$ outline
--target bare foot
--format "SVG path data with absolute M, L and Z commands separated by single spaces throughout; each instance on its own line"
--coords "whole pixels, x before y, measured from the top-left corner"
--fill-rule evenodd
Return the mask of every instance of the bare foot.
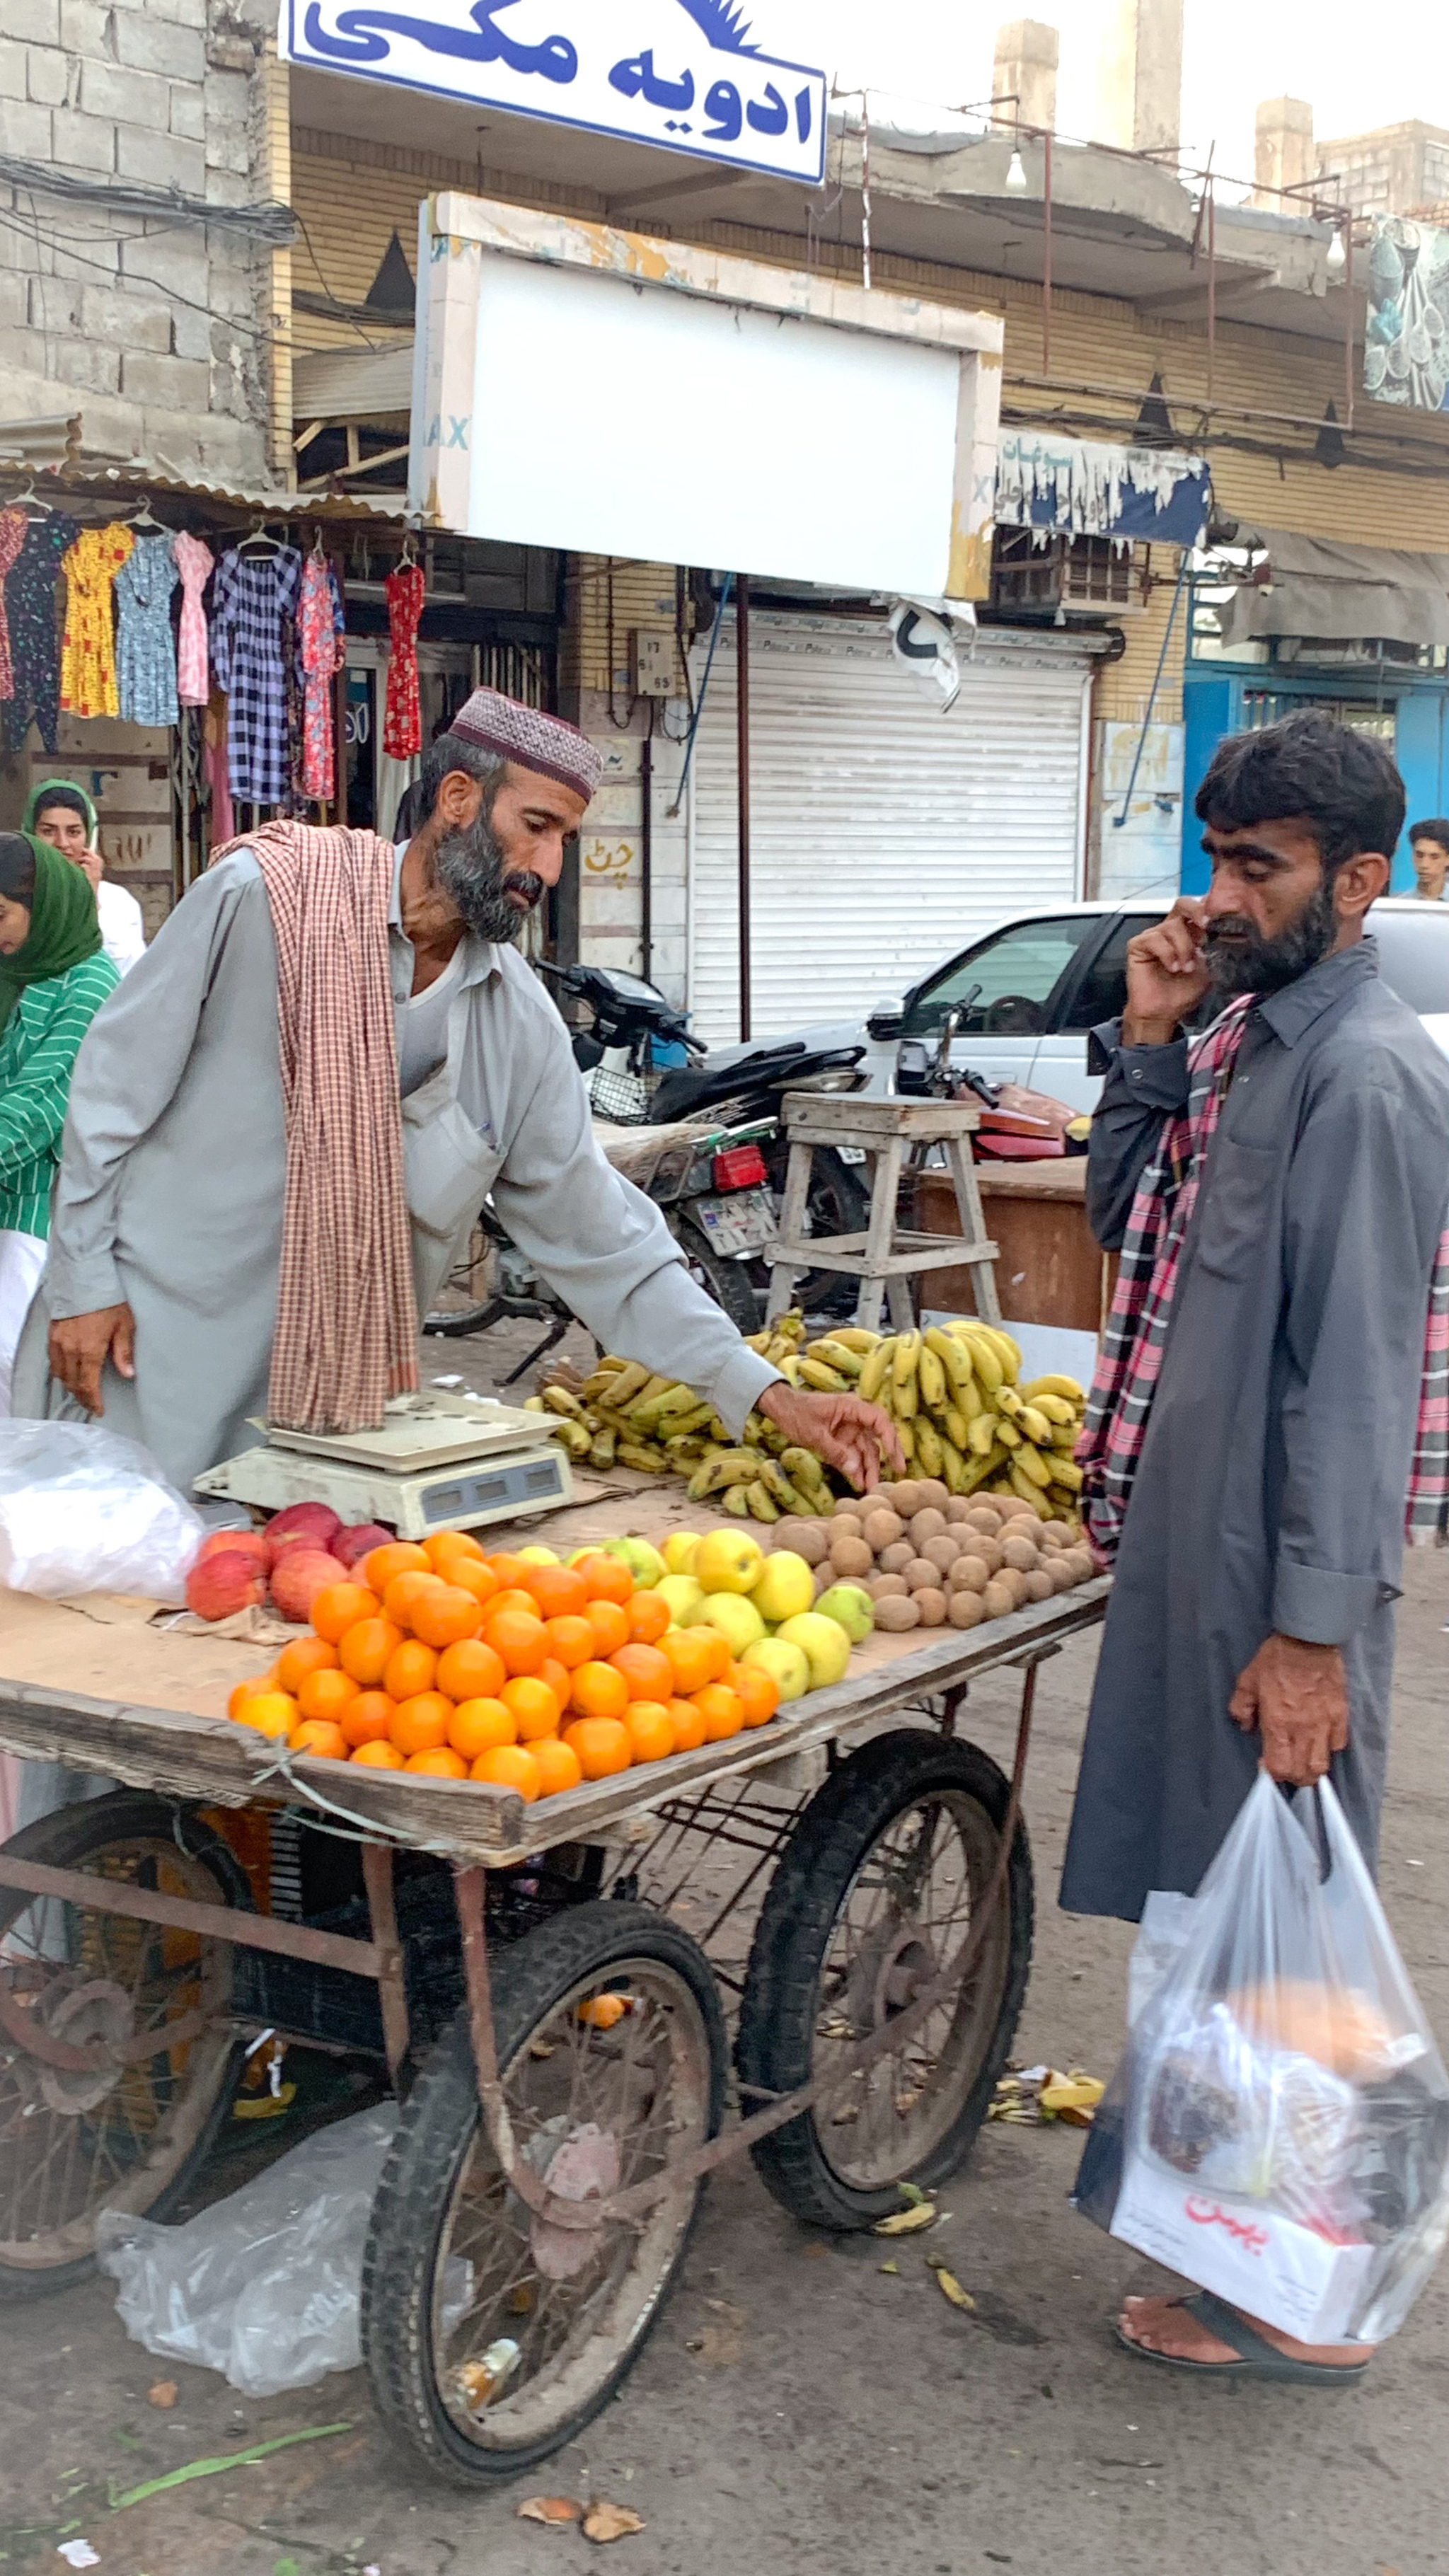
M 1176 2299 L 1164 2297 L 1128 2297 L 1117 2322 L 1128 2341 L 1168 2357 L 1200 2363 L 1233 2364 L 1247 2371 L 1249 2365 Z M 1329 2367 L 1356 2367 L 1369 2357 L 1362 2345 L 1317 2346 L 1301 2343 L 1277 2328 L 1241 2313 L 1254 2332 L 1288 2358 Z

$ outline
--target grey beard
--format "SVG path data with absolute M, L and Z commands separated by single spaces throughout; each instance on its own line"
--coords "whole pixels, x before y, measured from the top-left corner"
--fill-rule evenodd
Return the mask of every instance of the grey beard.
M 1329 952 L 1337 932 L 1331 881 L 1325 878 L 1292 925 L 1275 939 L 1264 939 L 1254 931 L 1247 945 L 1231 949 L 1215 944 L 1214 928 L 1221 932 L 1222 924 L 1212 925 L 1207 932 L 1206 959 L 1215 992 L 1222 1000 L 1246 994 L 1270 994 L 1303 976 Z
M 434 861 L 436 876 L 470 930 L 483 941 L 506 945 L 518 940 L 527 917 L 510 899 L 508 888 L 526 894 L 535 905 L 547 891 L 542 880 L 528 871 L 508 876 L 503 852 L 482 812 L 471 826 L 449 832 L 439 844 Z

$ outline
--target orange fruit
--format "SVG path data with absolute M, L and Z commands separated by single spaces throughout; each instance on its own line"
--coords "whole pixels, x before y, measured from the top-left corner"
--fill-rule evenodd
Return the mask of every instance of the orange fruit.
M 483 1562 L 483 1551 L 477 1542 L 461 1531 L 444 1530 L 431 1535 L 421 1543 L 429 1565 L 447 1580 L 453 1580 L 447 1570 L 449 1561 L 460 1558 Z
M 529 1564 L 508 1551 L 489 1552 L 484 1561 L 497 1578 L 500 1589 L 511 1587 L 526 1588 L 525 1579 L 529 1570 Z
M 629 1731 L 635 1763 L 646 1763 L 665 1758 L 676 1750 L 676 1730 L 667 1707 L 661 1703 L 641 1699 L 632 1702 L 623 1722 Z
M 562 1615 L 576 1615 L 583 1612 L 589 1596 L 576 1570 L 561 1565 L 529 1564 L 524 1582 L 545 1619 Z
M 588 1603 L 585 1615 L 593 1633 L 596 1655 L 607 1658 L 630 1641 L 628 1611 L 624 1606 L 605 1599 L 595 1599 Z
M 472 1779 L 512 1788 L 527 1802 L 531 1803 L 539 1794 L 541 1784 L 538 1765 L 527 1748 L 516 1745 L 503 1745 L 482 1754 L 472 1765 L 470 1775 Z
M 295 1694 L 303 1720 L 317 1719 L 338 1722 L 343 1711 L 359 1696 L 358 1684 L 342 1671 L 326 1669 L 306 1675 Z
M 404 1758 L 387 1739 L 366 1741 L 355 1749 L 350 1758 L 353 1763 L 383 1769 L 396 1770 L 406 1768 Z
M 327 1585 L 316 1595 L 311 1612 L 312 1625 L 317 1636 L 337 1646 L 348 1629 L 358 1622 L 376 1616 L 380 1607 L 377 1597 L 370 1589 L 359 1583 L 348 1582 Z
M 445 1744 L 426 1748 L 407 1757 L 403 1765 L 405 1770 L 450 1779 L 467 1778 L 469 1766 L 460 1755 Z
M 317 1635 L 296 1638 L 284 1648 L 275 1667 L 278 1686 L 294 1694 L 301 1682 L 311 1671 L 335 1668 L 339 1663 L 338 1649 Z
M 652 1590 L 636 1591 L 627 1607 L 631 1638 L 639 1643 L 657 1644 L 671 1625 L 671 1614 L 667 1604 Z
M 364 1688 L 371 1688 L 380 1683 L 392 1653 L 404 1642 L 403 1631 L 385 1617 L 379 1615 L 360 1620 L 347 1630 L 340 1641 L 337 1651 L 342 1671 Z
M 691 1700 L 675 1696 L 668 1701 L 667 1706 L 675 1727 L 675 1751 L 682 1752 L 695 1750 L 706 1741 L 706 1723 L 704 1715 Z
M 640 1643 L 626 1643 L 610 1656 L 614 1668 L 625 1676 L 631 1701 L 665 1703 L 673 1693 L 673 1674 L 669 1659 L 656 1646 Z
M 673 1675 L 675 1692 L 686 1697 L 706 1685 L 713 1675 L 715 1631 L 696 1628 L 676 1628 L 668 1631 L 660 1641 L 660 1651 L 666 1657 Z
M 630 1767 L 633 1757 L 631 1738 L 627 1727 L 616 1718 L 595 1717 L 583 1719 L 571 1726 L 563 1740 L 576 1756 L 584 1778 L 592 1780 L 611 1776 Z
M 470 1763 L 487 1752 L 517 1741 L 517 1722 L 512 1710 L 496 1697 L 480 1696 L 464 1701 L 454 1709 L 448 1725 L 448 1743 Z
M 722 1684 L 712 1683 L 693 1695 L 695 1705 L 705 1719 L 705 1741 L 710 1742 L 724 1741 L 742 1730 L 744 1723 L 744 1708 L 738 1693 Z
M 442 1586 L 442 1579 L 432 1570 L 405 1570 L 389 1582 L 383 1596 L 383 1607 L 390 1620 L 411 1631 L 413 1611 L 419 1599 Z
M 528 1615 L 509 1609 L 496 1609 L 488 1618 L 485 1633 L 487 1641 L 495 1650 L 510 1675 L 537 1673 L 546 1659 L 547 1641 L 544 1625 L 531 1610 Z
M 634 1589 L 633 1580 L 626 1565 L 620 1559 L 601 1553 L 595 1553 L 585 1558 L 572 1569 L 584 1585 L 589 1600 L 608 1600 L 621 1605 L 630 1601 Z
M 500 1588 L 496 1577 L 488 1566 L 481 1561 L 454 1552 L 446 1561 L 447 1580 L 453 1585 L 468 1591 L 481 1603 L 487 1603 L 495 1599 Z
M 759 1727 L 769 1721 L 779 1705 L 779 1688 L 770 1675 L 756 1667 L 737 1667 L 732 1685 L 740 1699 L 744 1710 L 744 1724 L 747 1729 Z
M 337 1721 L 349 1744 L 355 1749 L 366 1743 L 387 1739 L 396 1704 L 388 1694 L 378 1689 L 370 1689 L 362 1692 L 342 1710 Z
M 595 1658 L 597 1651 L 593 1628 L 586 1617 L 570 1614 L 549 1619 L 546 1623 L 548 1655 L 570 1670 L 582 1663 Z
M 375 1548 L 364 1558 L 360 1571 L 366 1582 L 379 1597 L 385 1599 L 388 1588 L 396 1578 L 407 1572 L 429 1572 L 431 1568 L 425 1549 L 411 1542 L 397 1541 Z
M 389 1659 L 383 1674 L 383 1687 L 394 1700 L 399 1702 L 432 1689 L 439 1660 L 433 1649 L 411 1639 L 404 1639 Z
M 269 1740 L 285 1739 L 301 1715 L 294 1696 L 281 1691 L 252 1692 L 247 1698 L 239 1715 L 239 1722 L 251 1728 Z
M 440 1692 L 424 1691 L 398 1702 L 390 1726 L 391 1741 L 407 1756 L 441 1747 L 447 1743 L 449 1726 L 454 1713 L 452 1704 Z
M 629 1703 L 629 1689 L 625 1676 L 610 1664 L 596 1660 L 582 1665 L 572 1674 L 570 1704 L 579 1717 L 587 1719 L 614 1720 L 621 1718 Z
M 350 1749 L 340 1727 L 333 1721 L 320 1717 L 304 1717 L 291 1734 L 290 1745 L 294 1752 L 321 1758 L 347 1759 Z
M 573 1748 L 555 1736 L 536 1740 L 529 1748 L 539 1774 L 539 1794 L 546 1796 L 576 1787 L 582 1778 L 580 1762 Z
M 517 1740 L 523 1743 L 557 1733 L 561 1714 L 560 1704 L 552 1689 L 540 1676 L 518 1676 L 507 1681 L 499 1695 L 503 1705 L 511 1711 L 517 1722 Z
M 471 1638 L 448 1646 L 437 1659 L 435 1685 L 449 1698 L 459 1703 L 478 1698 L 497 1697 L 506 1677 L 506 1668 L 497 1652 L 481 1638 Z
M 487 1615 L 506 1613 L 540 1619 L 541 1615 L 538 1605 L 530 1591 L 520 1585 L 502 1587 L 493 1595 Z
M 278 1687 L 280 1677 L 274 1668 L 272 1672 L 240 1682 L 233 1688 L 228 1699 L 228 1715 L 234 1719 L 239 1719 L 244 1701 L 249 1698 L 269 1693 Z
M 538 1678 L 545 1682 L 553 1693 L 560 1713 L 568 1707 L 571 1686 L 571 1675 L 569 1669 L 552 1657 L 546 1657 Z
M 415 1637 L 430 1646 L 441 1649 L 476 1636 L 483 1622 L 484 1607 L 471 1592 L 460 1586 L 444 1584 L 434 1593 L 421 1597 L 414 1606 L 409 1624 Z

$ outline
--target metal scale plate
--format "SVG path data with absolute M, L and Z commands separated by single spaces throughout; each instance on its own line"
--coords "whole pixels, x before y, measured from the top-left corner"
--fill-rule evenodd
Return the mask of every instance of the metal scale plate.
M 413 1540 L 445 1528 L 472 1528 L 566 1505 L 574 1497 L 568 1457 L 550 1435 L 548 1418 L 490 1401 L 431 1390 L 396 1398 L 388 1405 L 380 1428 L 348 1434 L 318 1435 L 255 1424 L 264 1441 L 195 1478 L 195 1490 L 275 1511 L 300 1500 L 323 1501 L 353 1525 L 375 1519 Z

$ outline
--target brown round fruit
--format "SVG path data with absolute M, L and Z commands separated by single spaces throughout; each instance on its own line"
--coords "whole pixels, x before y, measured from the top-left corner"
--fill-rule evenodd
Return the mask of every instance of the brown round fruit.
M 908 1587 L 912 1593 L 925 1589 L 940 1588 L 940 1570 L 928 1560 L 916 1557 L 902 1571 Z
M 1037 1543 L 1042 1550 L 1055 1552 L 1069 1542 L 1066 1534 L 1059 1523 L 1052 1521 L 1040 1525 Z
M 926 1626 L 944 1625 L 947 1613 L 947 1595 L 940 1588 L 926 1588 L 916 1593 L 913 1597 L 920 1613 L 921 1623 Z
M 926 1538 L 942 1535 L 946 1527 L 944 1512 L 933 1506 L 927 1506 L 918 1510 L 911 1518 L 908 1534 L 919 1551 Z
M 904 1576 L 892 1573 L 878 1573 L 868 1578 L 864 1587 L 874 1601 L 911 1597 Z
M 1024 1579 L 1026 1598 L 1032 1602 L 1040 1602 L 1052 1597 L 1055 1587 L 1051 1573 L 1044 1568 L 1039 1567 L 1026 1573 Z
M 883 1490 L 882 1496 L 902 1519 L 903 1523 L 908 1521 L 921 1506 L 921 1490 L 919 1484 L 911 1480 L 902 1480 Z
M 948 1487 L 939 1479 L 930 1477 L 917 1480 L 918 1508 L 934 1508 L 943 1511 L 950 1498 Z
M 876 1505 L 865 1516 L 862 1526 L 862 1535 L 874 1554 L 901 1539 L 904 1533 L 902 1523 L 898 1515 L 887 1506 Z
M 892 1597 L 878 1603 L 875 1610 L 875 1623 L 877 1628 L 892 1633 L 913 1629 L 920 1624 L 920 1611 L 915 1598 L 896 1598 Z
M 987 1616 L 982 1596 L 973 1590 L 957 1590 L 950 1595 L 948 1603 L 948 1619 L 957 1629 L 968 1629 L 980 1623 Z
M 1033 1541 L 1023 1536 L 1009 1535 L 1002 1541 L 1002 1552 L 1006 1564 L 1024 1573 L 1031 1572 L 1038 1562 L 1038 1551 Z
M 948 1591 L 966 1590 L 978 1594 L 984 1593 L 992 1571 L 978 1554 L 973 1551 L 956 1557 L 948 1573 Z
M 921 1557 L 937 1566 L 945 1574 L 959 1553 L 958 1538 L 954 1531 L 949 1530 L 941 1535 L 927 1538 L 920 1550 Z
M 770 1530 L 768 1545 L 771 1550 L 788 1550 L 799 1555 L 811 1566 L 820 1564 L 828 1554 L 829 1525 L 821 1519 L 786 1516 Z
M 864 1536 L 831 1535 L 830 1560 L 838 1576 L 853 1578 L 869 1573 L 874 1567 L 874 1554 Z
M 944 1507 L 948 1528 L 964 1523 L 968 1520 L 972 1507 L 971 1498 L 961 1495 L 951 1495 Z
M 987 1537 L 995 1536 L 999 1527 L 999 1516 L 994 1507 L 975 1501 L 966 1516 L 967 1526 Z
M 999 1573 L 1004 1563 L 1000 1541 L 995 1537 L 974 1533 L 970 1553 L 986 1565 L 989 1577 Z
M 888 1572 L 901 1572 L 914 1559 L 915 1549 L 909 1540 L 903 1538 L 891 1543 L 880 1551 L 879 1562 L 881 1569 Z
M 985 1618 L 991 1620 L 1007 1615 L 1016 1607 L 1015 1593 L 1010 1582 L 1000 1575 L 989 1582 L 981 1599 Z
M 862 1519 L 863 1507 L 859 1495 L 851 1494 L 838 1498 L 834 1503 L 831 1516 L 833 1526 L 853 1522 L 858 1530 Z

